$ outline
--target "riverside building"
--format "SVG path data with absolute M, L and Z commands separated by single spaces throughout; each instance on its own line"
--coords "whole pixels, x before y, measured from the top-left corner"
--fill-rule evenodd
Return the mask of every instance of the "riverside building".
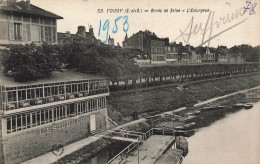
M 54 72 L 51 77 L 35 81 L 19 83 L 6 75 L 0 74 L 0 150 L 0 163 L 19 163 L 51 151 L 54 145 L 65 145 L 98 132 L 105 131 L 108 127 L 108 120 L 106 104 L 106 97 L 109 96 L 109 86 L 108 81 L 104 78 L 66 70 L 62 72 Z

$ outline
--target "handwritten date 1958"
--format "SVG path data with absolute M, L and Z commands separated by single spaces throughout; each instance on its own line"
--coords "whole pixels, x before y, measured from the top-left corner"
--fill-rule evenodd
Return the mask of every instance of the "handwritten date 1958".
M 123 19 L 124 23 L 123 21 L 123 31 L 126 33 L 128 30 L 129 29 L 128 16 L 121 16 L 117 17 L 114 21 L 114 26 L 112 30 L 112 33 L 116 33 L 118 32 L 118 28 L 117 24 L 120 19 Z M 101 27 L 102 29 L 102 31 L 106 31 L 106 39 L 104 41 L 105 45 L 107 43 L 109 34 L 110 23 L 111 22 L 107 19 L 104 23 L 102 27 L 102 23 L 100 19 L 99 28 L 98 36 L 100 37 L 101 31 Z

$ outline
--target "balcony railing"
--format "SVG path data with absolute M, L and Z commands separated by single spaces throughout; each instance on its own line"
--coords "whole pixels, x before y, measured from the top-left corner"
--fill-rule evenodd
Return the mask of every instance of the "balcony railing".
M 41 98 L 36 98 L 29 100 L 22 100 L 17 102 L 17 101 L 12 102 L 5 104 L 7 103 L 3 103 L 4 109 L 4 110 L 8 111 L 9 110 L 13 110 L 19 108 L 23 108 L 25 107 L 37 105 L 50 103 L 58 101 L 64 101 L 62 100 L 72 99 L 76 98 L 85 97 L 98 94 L 106 93 L 108 92 L 108 88 L 103 88 L 105 89 L 93 90 L 83 92 L 71 93 L 57 95 L 53 96 L 49 96 Z

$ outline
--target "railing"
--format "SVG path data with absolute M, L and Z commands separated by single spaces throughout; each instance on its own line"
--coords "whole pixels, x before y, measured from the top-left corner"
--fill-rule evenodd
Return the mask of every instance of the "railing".
M 64 101 L 64 100 L 77 98 L 90 96 L 99 94 L 108 93 L 109 93 L 108 87 L 104 89 L 94 90 L 85 91 L 62 94 L 54 95 L 47 95 L 44 97 L 33 98 L 24 100 L 13 101 L 6 103 L 8 102 L 3 102 L 3 110 L 7 111 L 10 110 L 18 109 L 24 107 L 19 105 L 19 103 L 28 102 L 28 105 L 26 106 L 34 106 L 42 104 L 46 104 L 59 101 Z
M 109 133 L 106 135 L 111 136 L 116 136 L 126 138 L 138 139 L 137 140 L 139 139 L 142 140 L 142 135 L 133 134 L 123 131 L 119 132 L 113 131 L 108 130 Z
M 126 154 L 130 152 L 138 146 L 139 146 L 139 145 L 141 141 L 140 139 L 139 142 L 134 142 L 132 143 L 124 149 L 110 160 L 105 164 L 110 164 L 118 158 L 121 157 L 121 158 L 126 155 Z
M 122 137 L 133 138 L 131 137 L 136 137 L 138 138 L 134 138 L 138 140 L 138 142 L 134 142 L 132 143 L 115 156 L 106 163 L 106 164 L 110 164 L 114 161 L 118 159 L 120 156 L 121 160 L 123 156 L 124 156 L 140 145 L 141 142 L 146 140 L 151 136 L 155 134 L 168 135 L 174 135 L 174 130 L 172 129 L 167 129 L 153 128 L 151 129 L 145 133 L 132 131 L 120 131 L 122 132 L 108 131 L 110 132 L 106 135 L 114 135 Z
M 112 122 L 112 123 L 117 126 L 119 125 L 115 122 L 109 117 L 108 116 L 108 120 Z

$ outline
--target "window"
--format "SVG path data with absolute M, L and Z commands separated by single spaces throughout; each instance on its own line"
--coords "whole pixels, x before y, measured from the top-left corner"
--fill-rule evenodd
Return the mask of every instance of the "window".
M 32 127 L 36 126 L 36 113 L 34 113 L 36 112 L 32 113 Z
M 21 115 L 18 115 L 17 118 L 17 131 L 20 131 L 21 129 L 22 122 L 22 118 Z
M 25 121 L 24 126 L 27 128 L 25 129 L 30 128 L 30 124 L 31 126 L 30 122 L 31 120 L 30 113 L 28 113 L 24 116 L 26 117 L 24 123 Z
M 18 93 L 18 99 L 21 100 L 25 100 L 26 98 L 26 90 L 19 90 Z
M 39 21 L 39 18 L 37 17 L 32 17 L 32 23 L 37 23 L 38 25 Z
M 83 91 L 82 86 L 82 84 L 78 84 L 78 92 L 79 92 Z
M 36 91 L 36 97 L 38 98 L 39 97 L 43 97 L 43 88 L 37 88 Z
M 53 36 L 52 41 L 54 43 L 56 43 L 56 28 L 52 28 L 52 38 Z
M 56 19 L 52 19 L 52 25 L 56 25 Z
M 30 89 L 28 90 L 27 91 L 27 99 L 31 99 L 35 98 L 35 90 L 34 89 Z
M 77 92 L 77 84 L 73 84 L 72 87 L 72 93 Z
M 20 23 L 14 23 L 14 39 L 17 40 L 22 40 L 22 24 Z
M 18 21 L 22 21 L 22 19 L 21 15 L 19 15 L 15 14 L 14 16 L 13 14 L 13 20 Z
M 59 86 L 59 94 L 64 94 L 64 86 Z
M 44 93 L 45 95 L 43 96 L 51 96 L 51 88 L 49 87 L 45 88 L 44 89 Z
M 49 25 L 51 25 L 51 19 L 45 18 L 44 20 L 44 24 Z
M 11 126 L 12 120 L 11 121 L 12 117 L 8 117 L 10 118 L 7 118 L 7 133 L 11 133 L 12 129 L 11 131 L 11 127 L 12 125 Z
M 16 91 L 10 91 L 12 92 L 8 92 L 8 102 L 11 102 L 16 101 Z
M 30 22 L 30 16 L 23 16 L 23 21 L 26 22 Z
M 71 85 L 66 85 L 66 93 L 71 93 Z
M 31 40 L 35 42 L 39 42 L 40 40 L 40 26 L 38 25 L 31 25 Z
M 44 42 L 44 37 L 45 39 L 44 35 L 45 31 L 44 33 L 44 28 L 45 27 L 41 26 L 41 42 Z
M 51 43 L 52 41 L 51 31 L 51 27 L 45 27 L 45 41 Z

